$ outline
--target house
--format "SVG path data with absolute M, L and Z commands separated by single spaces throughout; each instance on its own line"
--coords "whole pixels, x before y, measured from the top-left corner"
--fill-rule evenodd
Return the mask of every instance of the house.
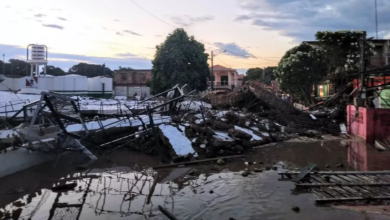
M 232 90 L 236 87 L 238 86 L 238 73 L 235 69 L 227 68 L 223 66 L 219 65 L 216 65 L 209 69 L 212 70 L 215 81 L 214 82 L 213 88 L 216 90 Z M 211 82 L 209 81 L 208 83 L 210 87 L 211 86 Z
M 135 96 L 140 96 L 141 98 L 145 98 L 150 97 L 150 88 L 146 85 L 152 78 L 152 74 L 151 69 L 128 70 L 118 70 L 114 71 L 114 90 L 115 96 L 124 96 L 128 97 Z

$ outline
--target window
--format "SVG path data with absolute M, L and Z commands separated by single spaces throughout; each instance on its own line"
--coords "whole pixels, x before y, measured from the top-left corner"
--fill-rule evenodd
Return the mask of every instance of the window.
M 228 85 L 228 76 L 221 76 L 220 78 L 221 82 L 221 85 Z

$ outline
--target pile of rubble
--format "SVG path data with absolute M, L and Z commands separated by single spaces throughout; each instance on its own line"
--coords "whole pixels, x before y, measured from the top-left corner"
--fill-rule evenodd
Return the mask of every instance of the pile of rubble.
M 83 114 L 83 109 L 77 106 L 78 99 L 71 98 L 52 93 L 43 92 L 40 101 L 36 103 L 35 112 L 29 122 L 18 128 L 0 131 L 3 137 L 0 142 L 12 144 L 15 139 L 22 139 L 17 147 L 30 147 L 35 144 L 34 149 L 39 149 L 40 144 L 44 142 L 45 153 L 49 146 L 55 153 L 59 150 L 75 150 L 83 152 L 91 158 L 96 158 L 93 154 L 105 155 L 120 148 L 126 148 L 150 154 L 160 155 L 167 160 L 179 161 L 188 160 L 194 157 L 201 159 L 220 156 L 236 155 L 250 152 L 252 148 L 273 142 L 278 142 L 302 136 L 321 138 L 324 133 L 339 134 L 340 130 L 339 122 L 333 118 L 316 112 L 308 113 L 301 112 L 254 83 L 249 82 L 247 86 L 230 93 L 219 94 L 211 92 L 203 101 L 195 100 L 194 91 L 185 94 L 182 88 L 176 86 L 150 99 L 137 102 L 138 110 L 121 111 L 112 115 L 97 115 L 92 118 Z M 50 145 L 46 142 L 41 140 L 50 140 Z M 211 104 L 205 103 L 207 99 Z
M 310 122 L 308 127 L 301 124 L 298 125 L 293 123 L 285 124 L 278 123 L 276 119 L 280 116 L 277 111 L 265 110 L 258 113 L 249 112 L 245 109 L 241 110 L 233 107 L 228 110 L 215 110 L 209 109 L 195 113 L 189 113 L 176 115 L 172 116 L 172 123 L 158 125 L 157 138 L 160 144 L 156 144 L 156 138 L 147 135 L 138 142 L 132 143 L 131 147 L 146 153 L 158 154 L 161 152 L 156 148 L 159 146 L 163 149 L 162 152 L 166 152 L 166 156 L 173 159 L 174 162 L 188 160 L 194 157 L 201 159 L 220 156 L 235 155 L 242 154 L 246 152 L 250 152 L 253 147 L 259 146 L 273 142 L 278 142 L 302 136 L 317 138 L 321 139 L 328 129 L 320 126 L 313 128 Z M 297 118 L 304 118 L 317 125 L 322 124 L 330 127 L 330 123 L 325 123 L 325 121 L 333 121 L 329 119 L 317 119 L 314 115 L 302 114 Z M 338 127 L 337 131 L 340 133 L 340 129 L 338 124 L 331 124 L 335 127 Z

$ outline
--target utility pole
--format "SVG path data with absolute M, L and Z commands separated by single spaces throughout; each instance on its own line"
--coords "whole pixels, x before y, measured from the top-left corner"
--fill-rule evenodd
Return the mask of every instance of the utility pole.
M 211 91 L 215 90 L 214 89 L 214 79 L 213 64 L 213 60 L 214 54 L 213 56 L 213 51 L 211 51 Z
M 361 37 L 360 60 L 360 79 L 362 88 L 366 87 L 365 86 L 365 60 L 364 51 L 366 40 L 366 33 L 364 30 Z
M 4 76 L 5 67 L 5 63 L 4 60 L 5 54 L 3 54 L 3 61 L 2 74 Z
M 376 39 L 378 39 L 378 23 L 377 8 L 377 0 L 375 0 L 375 16 L 376 30 Z
M 263 68 L 263 87 L 265 87 L 265 68 Z

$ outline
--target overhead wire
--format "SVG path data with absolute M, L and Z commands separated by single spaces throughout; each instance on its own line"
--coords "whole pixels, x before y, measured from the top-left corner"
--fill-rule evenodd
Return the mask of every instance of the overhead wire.
M 218 60 L 222 62 L 230 68 L 230 65 L 226 63 L 221 59 L 218 57 L 216 57 Z
M 156 19 L 174 28 L 179 28 L 159 18 L 148 11 L 132 0 L 130 0 L 132 3 L 145 12 Z M 238 56 L 248 58 L 248 56 L 247 55 L 243 55 L 235 52 L 233 52 L 222 47 L 218 46 L 217 45 L 206 42 L 199 40 L 201 42 L 223 50 L 230 53 L 235 55 Z M 254 58 L 266 60 L 270 61 L 274 61 L 265 58 L 259 57 L 254 57 Z

